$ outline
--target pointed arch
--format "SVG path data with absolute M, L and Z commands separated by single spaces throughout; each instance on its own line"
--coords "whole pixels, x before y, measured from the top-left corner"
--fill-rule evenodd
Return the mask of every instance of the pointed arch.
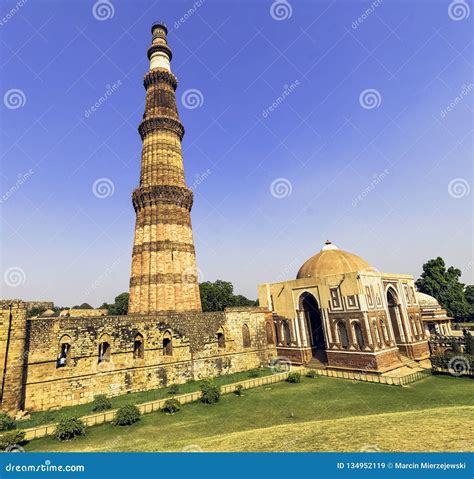
M 172 356 L 173 354 L 173 348 L 172 335 L 171 331 L 168 330 L 164 332 L 163 337 L 162 343 L 163 349 L 163 355 L 166 356 Z
M 242 327 L 242 337 L 243 347 L 245 348 L 249 348 L 251 345 L 250 331 L 248 325 L 246 324 L 245 323 Z

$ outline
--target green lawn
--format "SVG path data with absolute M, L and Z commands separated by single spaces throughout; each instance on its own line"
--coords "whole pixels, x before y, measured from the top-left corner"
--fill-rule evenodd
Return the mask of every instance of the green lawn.
M 88 403 L 82 405 L 67 407 L 61 409 L 41 412 L 33 412 L 30 419 L 17 422 L 19 428 L 23 429 L 56 422 L 60 418 L 66 416 L 83 416 L 94 413 L 92 403 Z M 111 398 L 112 408 L 117 408 L 127 404 L 138 404 L 169 397 L 169 387 L 147 391 L 127 394 Z M 247 371 L 220 376 L 215 378 L 214 382 L 220 386 L 251 379 L 252 373 L 256 374 L 260 377 L 266 376 L 272 374 L 271 368 L 260 368 L 252 371 Z M 187 383 L 179 385 L 179 394 L 183 394 L 200 390 L 200 386 L 203 381 L 192 381 Z
M 172 451 L 193 450 L 216 451 L 358 451 L 363 449 L 390 451 L 453 451 L 474 450 L 474 444 L 471 434 L 474 424 L 474 380 L 440 376 L 433 376 L 406 387 L 389 386 L 328 378 L 304 379 L 300 384 L 281 383 L 245 391 L 244 396 L 226 395 L 215 406 L 196 403 L 185 405 L 175 416 L 157 412 L 142 416 L 140 422 L 132 426 L 122 427 L 107 424 L 88 429 L 87 436 L 63 444 L 49 437 L 33 441 L 26 445 L 26 451 Z

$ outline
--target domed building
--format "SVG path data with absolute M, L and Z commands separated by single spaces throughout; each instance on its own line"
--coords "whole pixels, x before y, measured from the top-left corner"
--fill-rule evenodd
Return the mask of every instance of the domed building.
M 430 356 L 428 342 L 429 330 L 423 323 L 423 312 L 419 293 L 415 292 L 414 278 L 410 275 L 381 273 L 361 257 L 340 249 L 328 240 L 323 248 L 300 267 L 296 279 L 259 286 L 259 304 L 272 311 L 277 341 L 277 351 L 279 355 L 299 364 L 318 363 L 325 367 L 345 370 L 366 371 L 383 373 L 402 366 L 412 361 L 424 360 Z

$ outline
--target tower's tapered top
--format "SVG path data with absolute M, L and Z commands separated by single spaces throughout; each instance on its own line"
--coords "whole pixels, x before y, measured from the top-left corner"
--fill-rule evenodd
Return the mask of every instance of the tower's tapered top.
M 151 29 L 152 35 L 152 43 L 147 52 L 150 63 L 150 70 L 157 68 L 165 69 L 171 72 L 170 64 L 172 53 L 167 43 L 167 35 L 168 31 L 166 25 L 162 22 L 154 22 Z

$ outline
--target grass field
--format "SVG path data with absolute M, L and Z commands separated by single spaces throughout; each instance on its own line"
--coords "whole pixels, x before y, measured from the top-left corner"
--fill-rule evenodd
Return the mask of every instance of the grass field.
M 246 391 L 242 397 L 227 394 L 215 406 L 196 403 L 185 405 L 175 416 L 157 412 L 142 416 L 140 422 L 132 426 L 122 427 L 107 424 L 88 429 L 87 436 L 63 444 L 49 437 L 33 441 L 26 445 L 26 451 L 173 451 L 192 450 L 215 451 L 351 451 L 370 450 L 393 451 L 474 451 L 472 431 L 474 426 L 474 381 L 441 376 L 433 376 L 404 388 L 328 378 L 305 379 L 299 384 L 281 383 Z
M 18 422 L 18 427 L 22 429 L 33 427 L 54 422 L 65 416 L 84 416 L 94 413 L 92 403 L 88 403 L 75 406 L 67 407 L 57 410 L 37 412 L 32 413 L 30 419 Z M 111 398 L 112 408 L 117 408 L 127 404 L 138 404 L 170 397 L 169 392 L 169 387 L 127 394 Z M 241 372 L 215 377 L 214 382 L 220 386 L 246 380 L 252 377 L 252 373 L 258 374 L 258 378 L 272 374 L 271 368 L 260 368 L 255 370 Z M 203 381 L 192 381 L 187 383 L 178 385 L 179 389 L 179 394 L 183 394 L 198 391 Z

